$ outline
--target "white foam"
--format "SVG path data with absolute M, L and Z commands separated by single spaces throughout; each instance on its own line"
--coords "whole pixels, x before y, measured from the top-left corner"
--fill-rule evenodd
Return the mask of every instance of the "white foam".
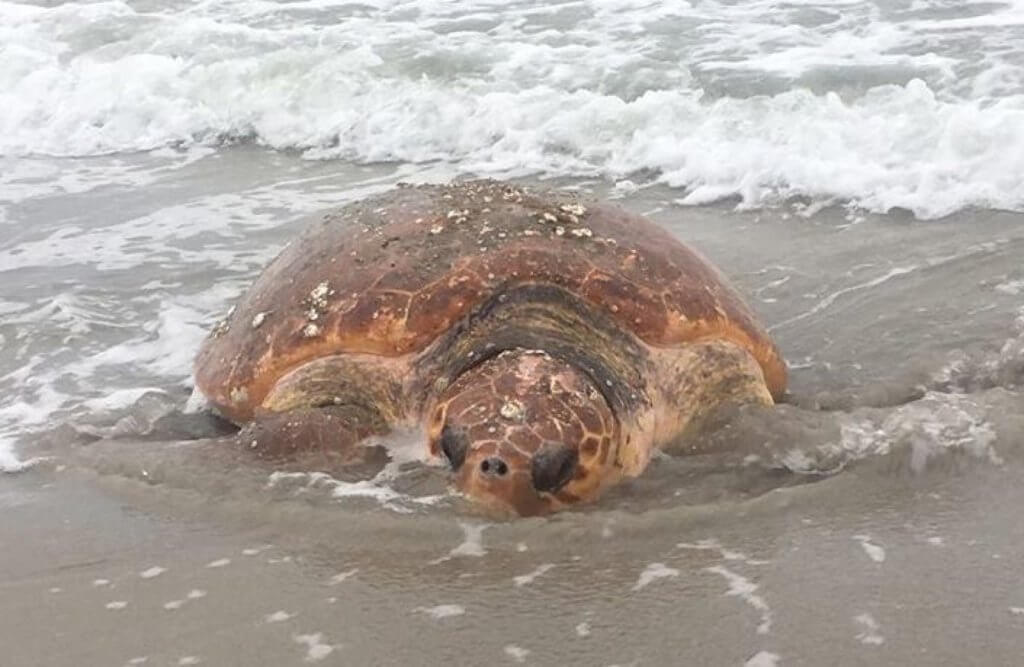
M 747 660 L 744 664 L 745 667 L 775 667 L 779 664 L 780 656 L 774 653 L 766 651 L 761 651 L 756 654 Z
M 337 585 L 347 580 L 355 575 L 359 572 L 359 568 L 353 568 L 334 575 L 328 580 L 328 585 Z
M 717 539 L 704 539 L 695 543 L 681 542 L 676 544 L 677 548 L 702 551 L 713 551 L 718 553 L 722 559 L 729 561 L 736 561 L 754 565 L 764 565 L 770 563 L 769 561 L 752 558 L 741 552 L 725 548 Z
M 23 472 L 33 467 L 46 460 L 46 457 L 34 457 L 27 459 L 22 459 L 18 458 L 13 450 L 13 444 L 7 439 L 0 436 L 0 473 L 7 473 L 11 474 Z
M 794 472 L 815 474 L 836 473 L 852 463 L 873 456 L 896 455 L 905 456 L 910 469 L 916 473 L 924 472 L 932 461 L 952 452 L 963 452 L 978 460 L 1000 467 L 1004 461 L 996 447 L 997 439 L 993 426 L 987 421 L 985 408 L 969 395 L 937 392 L 928 392 L 920 399 L 900 406 L 880 415 L 870 412 L 838 415 L 840 438 L 807 448 L 786 449 L 777 455 L 776 463 Z
M 267 623 L 278 623 L 286 621 L 292 618 L 294 618 L 295 614 L 279 610 L 265 616 L 263 620 Z
M 230 558 L 221 558 L 207 563 L 205 567 L 210 568 L 220 568 L 224 567 L 228 565 L 232 562 Z
M 881 563 L 885 561 L 886 557 L 886 552 L 884 548 L 872 541 L 871 537 L 867 535 L 854 535 L 853 539 L 859 542 L 865 552 L 871 560 L 877 563 Z
M 128 605 L 128 601 L 111 601 L 106 604 L 105 608 L 109 610 L 121 610 L 125 609 Z
M 473 0 L 443 6 L 431 0 L 395 0 L 356 14 L 337 6 L 326 21 L 323 2 L 270 3 L 245 0 L 213 4 L 188 0 L 162 10 L 112 1 L 42 7 L 0 2 L 0 40 L 9 46 L 0 75 L 0 154 L 92 155 L 248 137 L 275 148 L 305 150 L 307 155 L 373 161 L 453 161 L 466 170 L 538 171 L 622 179 L 640 170 L 658 170 L 664 182 L 690 187 L 689 204 L 738 194 L 748 206 L 795 194 L 852 200 L 877 211 L 900 205 L 929 218 L 971 205 L 1015 208 L 1024 198 L 1024 99 L 1020 47 L 1000 26 L 1019 23 L 1019 8 L 995 2 L 977 17 L 890 18 L 849 3 L 826 25 L 804 26 L 789 15 L 806 5 L 834 9 L 827 0 L 781 8 L 775 3 L 578 3 L 562 15 L 557 33 L 542 17 L 554 9 L 537 0 L 514 8 Z M 942 52 L 982 35 L 987 47 L 949 57 Z M 451 31 L 451 22 L 466 15 L 487 23 L 488 29 Z
M 271 545 L 263 545 L 259 547 L 252 547 L 243 549 L 241 553 L 246 556 L 254 556 L 272 548 Z
M 414 611 L 423 613 L 435 619 L 441 619 L 448 618 L 465 614 L 465 608 L 459 605 L 449 604 L 442 604 L 431 607 L 417 607 Z
M 632 589 L 634 591 L 644 588 L 657 579 L 669 577 L 677 577 L 680 573 L 678 569 L 669 567 L 662 563 L 651 563 L 642 571 Z
M 873 645 L 880 645 L 884 643 L 885 639 L 879 632 L 879 626 L 876 620 L 868 613 L 863 613 L 854 617 L 855 623 L 861 628 L 856 637 L 862 644 Z
M 297 643 L 306 646 L 306 651 L 305 662 L 317 662 L 321 661 L 330 655 L 335 650 L 335 646 L 324 643 L 324 634 L 319 632 L 308 634 L 298 634 L 293 636 L 293 640 Z
M 1015 296 L 1024 293 L 1024 280 L 1009 280 L 998 284 L 994 288 L 994 290 L 1001 293 Z
M 342 481 L 322 472 L 305 473 L 277 471 L 269 475 L 268 486 L 272 488 L 289 488 L 301 493 L 316 489 L 326 490 L 334 499 L 363 498 L 375 500 L 383 507 L 397 513 L 404 514 L 415 512 L 417 508 L 439 504 L 445 499 L 445 495 L 411 496 L 395 491 L 390 484 L 403 475 L 406 464 L 413 462 L 428 462 L 429 455 L 421 432 L 417 429 L 409 432 L 398 431 L 385 438 L 369 440 L 366 445 L 379 444 L 388 450 L 389 460 L 382 470 L 371 479 L 352 482 Z
M 526 574 L 513 577 L 513 581 L 517 587 L 528 585 L 556 566 L 554 564 L 546 563 L 539 566 L 532 571 Z
M 451 550 L 448 554 L 431 561 L 431 564 L 436 564 L 450 560 L 459 557 L 482 557 L 487 553 L 483 546 L 482 536 L 484 531 L 491 525 L 484 523 L 474 523 L 461 521 L 457 523 L 464 533 L 464 538 L 462 542 Z
M 154 578 L 162 574 L 167 571 L 166 568 L 159 566 L 154 566 L 142 572 L 141 572 L 139 576 L 144 579 L 149 579 Z
M 527 649 L 526 649 L 513 644 L 509 644 L 504 647 L 504 653 L 513 660 L 518 663 L 524 663 L 531 652 Z
M 772 625 L 772 611 L 764 598 L 756 594 L 759 586 L 747 578 L 720 565 L 705 568 L 705 570 L 719 575 L 725 578 L 729 585 L 726 595 L 738 597 L 760 614 L 760 622 L 757 628 L 757 634 L 768 634 Z
M 583 638 L 590 636 L 591 632 L 591 627 L 589 623 L 585 622 L 582 622 L 576 625 L 575 630 L 577 636 Z

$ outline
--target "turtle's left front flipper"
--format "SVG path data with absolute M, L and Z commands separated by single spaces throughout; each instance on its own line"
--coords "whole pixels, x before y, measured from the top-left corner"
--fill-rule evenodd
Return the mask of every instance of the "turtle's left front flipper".
M 385 434 L 388 430 L 386 423 L 375 411 L 361 406 L 342 405 L 294 409 L 284 412 L 266 412 L 258 415 L 235 436 L 239 444 L 266 459 L 285 459 L 320 454 L 331 464 L 343 465 L 360 463 L 366 460 L 366 449 L 360 446 L 369 436 Z

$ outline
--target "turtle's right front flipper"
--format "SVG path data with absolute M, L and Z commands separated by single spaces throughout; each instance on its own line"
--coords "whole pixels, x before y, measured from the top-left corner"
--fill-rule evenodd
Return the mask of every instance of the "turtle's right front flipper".
M 378 413 L 363 406 L 339 405 L 295 409 L 282 412 L 265 412 L 241 429 L 235 437 L 239 444 L 262 458 L 273 460 L 322 455 L 328 465 L 346 465 L 364 462 L 367 457 L 367 449 L 360 446 L 369 436 L 385 434 L 388 430 L 387 425 Z

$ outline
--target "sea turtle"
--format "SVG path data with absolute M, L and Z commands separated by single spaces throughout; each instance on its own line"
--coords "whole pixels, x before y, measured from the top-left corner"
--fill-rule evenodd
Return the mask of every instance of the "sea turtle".
M 571 193 L 533 193 L 514 185 L 491 180 L 442 185 L 404 186 L 323 215 L 273 261 L 202 345 L 195 364 L 196 384 L 218 411 L 243 427 L 239 441 L 265 458 L 312 451 L 342 461 L 367 437 L 398 427 L 422 427 L 431 456 L 446 458 L 460 492 L 490 507 L 525 515 L 540 514 L 595 497 L 618 478 L 640 475 L 657 447 L 700 451 L 701 439 L 692 437 L 704 419 L 724 403 L 771 403 L 785 391 L 786 367 L 777 349 L 740 298 L 711 264 L 658 226 L 613 204 L 582 202 Z

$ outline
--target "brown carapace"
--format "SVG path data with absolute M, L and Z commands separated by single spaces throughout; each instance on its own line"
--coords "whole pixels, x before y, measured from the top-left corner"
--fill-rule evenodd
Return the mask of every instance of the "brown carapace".
M 323 216 L 275 259 L 203 344 L 194 369 L 199 388 L 221 413 L 245 427 L 238 438 L 258 455 L 276 457 L 319 452 L 330 462 L 348 461 L 361 440 L 396 427 L 423 427 L 428 450 L 452 467 L 455 487 L 487 508 L 522 515 L 540 514 L 595 497 L 612 482 L 642 473 L 655 447 L 698 452 L 704 419 L 725 403 L 770 403 L 785 391 L 786 369 L 777 349 L 737 294 L 708 262 L 650 221 L 609 204 L 582 202 L 570 194 L 529 192 L 504 182 L 478 182 L 398 188 Z

